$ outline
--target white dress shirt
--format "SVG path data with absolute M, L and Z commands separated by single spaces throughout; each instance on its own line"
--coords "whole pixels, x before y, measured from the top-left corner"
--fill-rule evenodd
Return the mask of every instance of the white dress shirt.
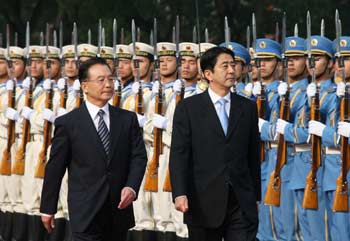
M 209 87 L 208 89 L 208 93 L 213 104 L 214 104 L 217 113 L 217 115 L 221 106 L 221 103 L 220 105 L 219 100 L 223 98 L 226 99 L 227 102 L 225 104 L 225 110 L 228 117 L 230 116 L 230 112 L 231 98 L 231 92 L 229 92 L 226 96 L 222 97 L 218 95 Z
M 107 103 L 101 108 L 99 107 L 86 100 L 86 106 L 91 117 L 95 126 L 95 127 L 98 132 L 98 127 L 99 119 L 98 112 L 102 109 L 104 112 L 103 119 L 109 131 L 110 129 L 110 121 L 109 108 L 109 104 Z

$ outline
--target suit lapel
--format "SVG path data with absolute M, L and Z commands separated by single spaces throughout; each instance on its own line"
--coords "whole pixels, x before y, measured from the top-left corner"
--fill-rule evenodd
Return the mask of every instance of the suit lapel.
M 238 98 L 236 94 L 232 94 L 231 92 L 231 104 L 230 109 L 229 124 L 227 134 L 227 138 L 230 138 L 230 136 L 236 127 L 238 123 L 242 113 L 242 109 L 241 106 L 242 106 L 240 98 Z
M 106 158 L 106 154 L 104 150 L 104 148 L 99 136 L 98 135 L 96 128 L 90 115 L 86 106 L 85 102 L 84 102 L 81 107 L 81 121 L 79 121 L 80 131 L 84 131 L 89 138 L 86 140 L 91 140 L 93 145 L 93 148 L 96 148 L 99 156 L 103 157 L 104 161 Z
M 117 148 L 116 147 L 120 134 L 122 127 L 122 120 L 120 119 L 118 119 L 118 113 L 117 109 L 113 108 L 110 106 L 109 105 L 110 117 L 110 149 L 109 156 L 107 160 L 107 164 L 109 164 L 111 159 L 112 159 L 114 153 Z
M 202 109 L 204 117 L 207 119 L 208 127 L 213 128 L 217 133 L 219 135 L 224 138 L 225 138 L 225 135 L 223 130 L 218 116 L 214 105 L 209 95 L 208 90 L 203 93 L 202 94 L 202 102 L 204 106 Z

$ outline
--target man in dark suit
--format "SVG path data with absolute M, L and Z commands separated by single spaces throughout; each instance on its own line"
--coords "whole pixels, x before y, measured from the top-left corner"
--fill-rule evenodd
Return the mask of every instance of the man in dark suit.
M 260 200 L 260 177 L 258 121 L 256 104 L 245 98 L 230 92 L 230 89 L 234 83 L 234 55 L 232 51 L 223 47 L 214 47 L 206 52 L 201 58 L 200 62 L 204 77 L 209 81 L 209 89 L 201 94 L 182 100 L 177 107 L 174 116 L 170 160 L 170 171 L 173 197 L 176 209 L 184 213 L 184 220 L 189 228 L 189 241 L 240 241 L 255 240 L 258 224 L 257 204 Z
M 53 226 L 53 217 L 57 210 L 57 205 L 62 177 L 68 167 L 68 203 L 71 227 L 75 241 L 85 240 L 104 241 L 116 240 L 125 241 L 128 228 L 134 226 L 132 203 L 136 198 L 144 174 L 147 158 L 136 115 L 131 112 L 110 106 L 108 102 L 114 93 L 113 78 L 111 71 L 105 61 L 100 59 L 91 59 L 81 65 L 79 71 L 79 78 L 84 92 L 87 98 L 80 108 L 76 109 L 65 115 L 56 119 L 55 124 L 55 132 L 52 144 L 50 158 L 46 166 L 40 212 L 43 213 L 42 220 L 47 230 L 51 233 Z

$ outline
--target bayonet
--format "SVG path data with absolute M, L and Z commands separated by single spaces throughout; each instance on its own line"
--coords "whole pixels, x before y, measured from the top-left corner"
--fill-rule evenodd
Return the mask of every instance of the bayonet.
M 102 21 L 103 20 L 99 19 L 98 30 L 98 48 L 97 57 L 100 57 L 101 55 L 101 50 L 102 34 Z
M 195 43 L 197 42 L 197 31 L 196 26 L 193 27 L 192 36 L 192 42 Z
M 229 41 L 230 43 L 230 31 L 229 29 L 227 16 L 225 16 L 224 25 L 225 40 L 226 46 L 227 48 Z
M 150 45 L 153 45 L 154 35 L 153 34 L 153 30 L 150 31 L 149 39 Z
M 118 79 L 118 70 L 117 72 L 118 66 L 118 58 L 116 53 L 117 49 L 116 47 L 117 43 L 117 22 L 115 18 L 113 21 L 113 34 L 112 38 L 113 52 L 114 68 L 114 73 L 116 81 L 120 81 Z
M 141 31 L 139 27 L 137 27 L 137 39 L 136 37 L 138 43 L 139 42 L 141 41 Z
M 324 19 L 322 19 L 321 22 L 321 29 L 320 34 L 323 38 L 325 35 L 325 26 Z
M 78 69 L 79 69 L 79 65 L 78 52 L 78 42 L 77 29 L 77 25 L 74 21 L 73 28 L 73 37 L 74 53 L 74 57 L 77 68 Z
M 62 21 L 60 21 L 59 28 L 59 41 L 60 55 L 61 71 L 61 77 L 64 78 L 65 78 L 64 64 L 63 49 L 63 25 Z M 67 80 L 65 84 L 67 85 Z
M 124 42 L 124 28 L 121 28 L 121 32 L 120 41 L 121 44 L 124 44 L 125 40 Z
M 275 31 L 275 41 L 278 42 L 279 42 L 280 31 L 279 28 L 279 22 L 276 22 Z
M 181 71 L 181 59 L 179 46 L 180 36 L 180 23 L 179 16 L 176 16 L 175 32 L 175 36 L 176 54 L 177 63 L 178 75 L 178 79 L 182 80 Z
M 57 33 L 55 29 L 53 32 L 53 46 L 55 47 L 59 46 L 57 44 Z
M 246 47 L 249 52 L 249 48 L 251 47 L 250 38 L 250 34 L 251 36 L 250 31 L 250 27 L 248 24 L 246 31 Z M 249 64 L 248 62 L 247 64 Z
M 105 28 L 102 28 L 102 37 L 101 35 L 102 39 L 101 40 L 102 46 L 106 46 L 105 37 Z
M 172 31 L 172 41 L 175 45 L 176 39 L 176 35 L 175 26 L 173 26 Z
M 45 55 L 46 64 L 48 71 L 48 78 L 51 82 L 51 60 L 49 58 L 49 38 L 50 40 L 49 35 L 50 35 L 49 32 L 50 30 L 49 25 L 50 24 L 46 23 L 46 57 Z
M 88 44 L 91 44 L 91 29 L 89 29 L 88 32 Z
M 15 32 L 14 41 L 14 46 L 18 46 L 18 34 L 19 33 Z
M 297 37 L 299 36 L 298 24 L 296 23 L 294 27 L 294 36 Z
M 40 46 L 44 46 L 44 34 L 41 30 L 40 35 Z
M 208 30 L 209 29 L 205 28 L 205 42 L 208 43 L 209 43 L 209 35 Z

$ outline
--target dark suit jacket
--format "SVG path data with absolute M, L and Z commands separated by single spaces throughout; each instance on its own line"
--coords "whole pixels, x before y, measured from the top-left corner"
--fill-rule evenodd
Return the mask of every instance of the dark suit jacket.
M 46 167 L 42 195 L 40 211 L 47 214 L 55 214 L 57 210 L 57 204 L 62 178 L 68 167 L 68 206 L 72 232 L 84 232 L 102 206 L 109 198 L 119 222 L 116 228 L 127 229 L 134 226 L 134 219 L 132 205 L 122 210 L 117 209 L 122 188 L 128 186 L 132 188 L 138 193 L 145 169 L 147 157 L 136 115 L 131 112 L 110 106 L 110 129 L 111 147 L 110 156 L 106 155 L 93 122 L 84 103 L 81 107 L 55 120 L 55 133 L 53 139 L 50 157 Z
M 170 170 L 173 198 L 183 195 L 187 195 L 189 202 L 189 210 L 184 216 L 185 223 L 195 226 L 200 226 L 208 228 L 214 228 L 220 226 L 225 219 L 230 184 L 243 213 L 249 220 L 257 221 L 257 207 L 256 202 L 260 200 L 260 174 L 258 121 L 256 104 L 245 98 L 231 93 L 231 106 L 227 136 L 225 136 L 214 106 L 207 91 L 201 94 L 187 98 L 180 102 L 175 111 L 173 123 L 172 142 L 170 156 Z

